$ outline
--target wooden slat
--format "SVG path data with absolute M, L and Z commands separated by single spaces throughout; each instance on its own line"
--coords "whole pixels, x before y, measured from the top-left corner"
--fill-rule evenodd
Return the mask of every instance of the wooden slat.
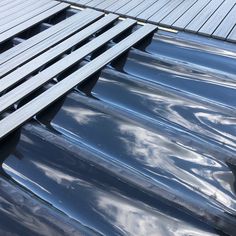
M 236 24 L 227 38 L 229 41 L 236 42 Z
M 95 7 L 98 9 L 105 9 L 103 10 L 107 11 L 107 7 L 108 8 L 113 4 L 121 0 L 106 0 L 104 1 Z
M 81 16 L 78 21 L 76 21 L 72 24 L 66 27 L 66 25 L 63 30 L 58 32 L 58 33 L 53 35 L 46 40 L 42 41 L 42 42 L 37 44 L 33 47 L 18 56 L 15 57 L 3 64 L 0 68 L 0 77 L 2 77 L 7 74 L 14 70 L 17 67 L 25 63 L 39 54 L 43 52 L 49 48 L 60 42 L 64 39 L 75 33 L 92 22 L 93 21 L 101 17 L 104 13 L 92 10 L 87 10 L 87 11 L 80 14 Z
M 86 4 L 87 6 L 94 7 L 99 4 L 103 2 L 105 0 L 94 0 Z
M 233 7 L 235 4 L 235 2 L 233 1 L 228 1 L 226 0 L 208 20 L 201 28 L 199 31 L 201 34 L 208 35 L 212 35 L 213 33 L 219 25 L 224 19 L 228 13 Z
M 29 62 L 11 73 L 0 80 L 0 93 L 18 83 L 24 79 L 29 75 L 44 65 L 56 58 L 64 53 L 69 49 L 75 46 L 91 35 L 97 31 L 102 29 L 109 24 L 118 18 L 118 16 L 117 15 L 109 14 L 81 31 L 54 47 Z M 96 19 L 94 18 L 90 18 L 90 20 Z
M 53 6 L 57 5 L 57 3 L 53 3 L 47 0 L 42 0 L 44 1 L 37 1 L 39 2 L 31 1 L 28 4 L 28 5 L 25 4 L 24 8 L 14 13 L 14 15 L 9 15 L 9 11 L 7 12 L 8 14 L 7 16 L 3 18 L 2 13 L 0 16 L 1 20 L 0 21 L 0 33 L 1 33 L 18 25 L 41 13 L 50 8 Z
M 4 24 L 2 25 L 0 25 L 0 35 L 4 32 L 17 26 L 40 14 L 53 7 L 59 4 L 59 3 L 55 1 L 41 0 L 43 1 L 38 1 L 31 5 L 24 14 L 16 14 L 16 16 L 15 20 L 8 22 L 0 22 Z
M 0 65 L 6 62 L 29 49 L 43 41 L 46 40 L 55 35 L 59 32 L 67 28 L 71 27 L 72 24 L 74 24 L 82 19 L 87 15 L 92 14 L 91 10 L 85 10 L 83 11 L 78 13 L 55 25 L 48 29 L 36 35 L 24 42 L 8 50 L 1 54 L 0 55 Z
M 67 4 L 61 3 L 63 4 L 59 4 L 36 16 L 15 27 L 10 30 L 7 31 L 0 35 L 0 43 L 2 43 L 14 36 L 22 32 L 40 22 L 57 13 L 69 7 L 69 5 Z
M 161 10 L 156 13 L 151 17 L 148 19 L 149 21 L 158 23 L 169 14 L 182 3 L 183 3 L 184 0 L 180 1 L 172 1 L 165 5 Z
M 142 0 L 132 0 L 126 4 L 116 11 L 116 13 L 124 15 L 128 12 L 133 9 L 138 5 L 144 1 Z
M 158 1 L 154 4 L 145 10 L 140 14 L 137 17 L 137 18 L 145 20 L 147 20 L 152 16 L 159 11 L 167 4 L 172 0 L 160 0 Z
M 18 0 L 14 1 L 18 3 L 16 6 L 12 7 L 8 10 L 0 13 L 0 20 L 11 17 L 19 11 L 26 10 L 26 6 L 27 7 L 32 4 L 32 3 L 36 1 L 34 0 L 27 0 L 26 1 Z M 0 7 L 1 10 L 3 8 L 1 7 Z
M 145 25 L 123 40 L 115 46 L 111 48 L 97 58 L 55 85 L 41 94 L 37 97 L 2 120 L 0 122 L 0 139 L 1 139 L 31 118 L 45 108 L 64 95 L 80 83 L 99 70 L 126 51 L 136 43 L 156 29 L 156 26 L 150 25 Z
M 223 39 L 227 38 L 227 37 L 236 24 L 236 5 L 234 5 L 234 6 L 230 12 L 227 15 L 221 23 L 217 28 L 213 34 L 213 36 L 219 38 Z
M 160 24 L 165 26 L 169 26 L 171 25 L 181 17 L 188 9 L 192 7 L 192 5 L 196 3 L 197 0 L 188 0 L 183 2 L 178 6 L 169 14 L 162 20 L 161 20 Z
M 184 28 L 187 30 L 196 33 L 204 24 L 219 7 L 220 7 L 224 0 L 213 0 L 215 1 L 211 1 L 196 17 Z
M 198 0 L 194 5 L 179 18 L 173 25 L 174 28 L 180 29 L 184 29 L 196 16 L 200 13 L 202 9 L 204 9 L 210 1 L 211 0 Z
M 22 4 L 27 1 L 20 0 L 16 0 L 8 4 L 1 6 L 0 7 L 0 15 L 7 12 L 13 8 L 17 7 L 17 6 Z
M 95 39 L 83 46 L 66 57 L 57 62 L 40 73 L 34 77 L 28 80 L 14 89 L 4 95 L 0 99 L 0 113 L 19 100 L 23 98 L 36 89 L 52 79 L 70 67 L 77 63 L 83 58 L 118 35 L 125 30 L 129 28 L 134 25 L 136 21 L 128 19 L 128 20 L 122 22 L 114 27 Z
M 226 30 L 226 33 L 218 34 L 220 33 L 213 34 L 222 21 L 226 18 L 227 21 L 232 19 L 227 16 L 236 3 L 236 0 L 151 0 L 147 1 L 135 0 L 89 0 L 91 1 L 83 0 L 63 0 L 66 1 L 72 2 L 75 4 L 86 6 L 107 12 L 110 12 L 122 15 L 122 16 L 134 18 L 138 20 L 163 26 L 173 28 L 179 30 L 183 30 L 199 34 L 204 34 L 209 36 L 227 40 L 227 33 L 229 33 L 230 29 Z M 232 23 L 229 24 L 232 31 Z
M 115 12 L 122 7 L 127 4 L 128 4 L 128 2 L 132 1 L 130 0 L 122 0 L 118 1 L 113 4 L 107 8 L 108 11 Z
M 146 9 L 153 5 L 154 3 L 158 1 L 159 0 L 151 0 L 147 1 L 142 1 L 142 3 L 141 3 L 134 8 L 126 14 L 132 17 L 136 17 Z
M 92 0 L 77 0 L 76 3 L 83 6 L 84 5 L 91 1 Z
M 14 0 L 8 1 L 10 0 L 1 0 L 0 5 L 0 7 L 7 5 L 13 2 L 14 2 Z M 24 0 L 22 0 L 22 1 L 23 1 Z

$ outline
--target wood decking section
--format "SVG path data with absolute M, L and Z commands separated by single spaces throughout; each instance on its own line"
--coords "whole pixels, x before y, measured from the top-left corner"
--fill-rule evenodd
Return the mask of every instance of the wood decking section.
M 103 46 L 123 33 L 137 25 L 137 21 L 133 19 L 127 19 L 123 21 L 118 21 L 118 15 L 111 14 L 105 15 L 104 13 L 90 9 L 86 9 L 75 14 L 57 24 L 52 26 L 36 35 L 1 53 L 0 58 L 0 115 L 46 84 L 51 82 L 61 74 L 77 64 L 87 56 L 94 53 Z M 23 106 L 9 114 L 4 118 L 0 120 L 0 140 L 45 108 L 82 82 L 98 71 L 125 52 L 135 44 L 156 30 L 156 26 L 151 24 L 147 24 L 137 28 L 119 42 L 111 45 L 102 53 L 98 57 L 92 58 L 87 64 L 57 83 L 39 95 L 30 100 Z M 53 16 L 58 10 L 66 9 L 70 5 L 65 3 L 60 3 L 56 1 L 48 1 L 44 0 L 46 10 L 47 8 L 47 2 L 57 10 L 50 15 Z M 13 40 L 12 37 L 17 36 L 17 32 L 22 32 L 20 26 L 28 21 L 28 27 L 35 24 L 34 17 L 20 23 L 18 18 L 19 29 L 15 30 L 16 26 L 9 22 L 14 30 L 14 33 L 9 40 Z M 1 41 L 5 41 L 6 37 L 0 34 Z M 24 12 L 23 17 L 28 16 L 28 12 Z M 87 40 L 88 42 L 79 46 L 83 42 Z M 97 33 L 96 37 L 90 38 Z M 47 12 L 45 18 L 49 17 Z M 7 24 L 2 27 L 7 28 Z M 74 46 L 77 49 L 73 51 Z M 35 72 L 41 72 L 35 75 Z M 39 8 L 36 7 L 40 14 Z M 113 23 L 117 23 L 113 27 Z
M 147 1 L 139 0 L 65 0 L 68 2 L 84 7 L 88 7 L 104 11 L 113 13 L 143 21 L 157 24 L 163 26 L 179 30 L 182 30 L 194 33 L 229 41 L 236 42 L 236 0 L 151 0 Z

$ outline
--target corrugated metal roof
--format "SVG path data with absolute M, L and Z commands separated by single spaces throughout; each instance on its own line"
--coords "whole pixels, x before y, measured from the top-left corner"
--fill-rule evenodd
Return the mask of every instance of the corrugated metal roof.
M 236 104 L 235 81 L 236 68 L 235 63 L 236 54 L 235 45 L 182 33 L 177 34 L 158 30 L 130 48 L 130 42 L 125 54 L 109 61 L 95 70 L 93 60 L 102 63 L 104 53 L 111 48 L 116 48 L 119 43 L 144 26 L 135 25 L 112 40 L 107 36 L 107 43 L 94 52 L 89 46 L 84 58 L 79 62 L 81 55 L 74 54 L 86 45 L 96 42 L 110 29 L 125 23 L 113 15 L 105 16 L 92 10 L 79 11 L 64 5 L 62 10 L 54 13 L 23 31 L 19 31 L 1 44 L 0 64 L 1 86 L 11 81 L 11 87 L 1 87 L 0 103 L 12 91 L 17 91 L 21 84 L 49 76 L 56 64 L 61 65 L 49 81 L 28 96 L 16 100 L 13 105 L 6 106 L 8 99 L 2 105 L 1 122 L 7 122 L 8 114 L 16 114 L 32 101 L 62 82 L 74 75 L 79 80 L 82 75 L 81 69 L 91 67 L 92 73 L 88 73 L 85 81 L 38 114 L 23 126 L 1 140 L 0 145 L 1 168 L 0 187 L 0 233 L 18 235 L 201 235 L 234 235 L 235 225 L 235 148 L 236 128 L 235 108 Z M 111 22 L 107 27 L 95 28 L 99 25 Z M 38 113 L 41 109 L 36 105 L 31 109 L 36 109 Z M 74 63 L 71 55 L 77 55 Z M 69 64 L 63 70 L 64 62 Z M 101 19 L 94 23 L 96 18 Z

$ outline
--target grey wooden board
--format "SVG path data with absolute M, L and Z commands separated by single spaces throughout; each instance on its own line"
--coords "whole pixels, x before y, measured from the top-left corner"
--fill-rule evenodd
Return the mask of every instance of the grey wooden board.
M 120 9 L 116 11 L 116 13 L 124 15 L 128 12 L 133 9 L 138 5 L 144 1 L 142 0 L 132 0 L 126 4 L 120 8 Z
M 145 10 L 140 14 L 139 14 L 137 18 L 145 20 L 147 20 L 156 13 L 160 10 L 167 4 L 172 0 L 160 0 L 158 1 L 154 4 Z
M 234 5 L 234 6 L 230 12 L 227 15 L 217 28 L 213 34 L 214 37 L 221 38 L 227 38 L 227 37 L 236 24 L 236 5 Z
M 34 36 L 21 43 L 14 47 L 0 54 L 0 65 L 4 63 L 6 63 L 13 58 L 15 58 L 20 54 L 40 43 L 45 43 L 45 40 L 47 40 L 51 37 L 53 37 L 61 31 L 62 31 L 66 28 L 69 28 L 73 24 L 85 17 L 85 15 L 90 14 L 92 14 L 93 10 L 88 9 L 80 12 L 69 18 L 61 22 Z
M 226 0 L 215 12 L 201 28 L 199 31 L 201 33 L 207 35 L 212 35 L 213 33 L 219 25 L 224 19 L 228 13 L 233 7 L 235 4 L 235 2 L 233 1 Z
M 191 8 L 193 4 L 197 2 L 197 0 L 187 0 L 189 1 L 184 1 L 179 5 L 159 23 L 163 24 L 161 25 L 169 26 L 171 25 L 181 17 L 184 13 L 185 12 L 190 8 Z
M 0 15 L 0 18 L 2 18 L 0 21 L 0 33 L 1 33 L 18 25 L 41 13 L 50 8 L 53 6 L 57 5 L 57 3 L 55 2 L 51 2 L 47 0 L 42 0 L 44 1 L 33 2 L 31 1 L 30 5 L 27 6 L 26 5 L 24 9 L 20 10 L 22 11 L 18 10 L 14 15 L 8 15 L 8 16 L 4 18 Z
M 97 31 L 102 29 L 107 25 L 119 17 L 117 15 L 109 14 L 109 15 L 97 21 L 76 34 L 65 40 L 61 43 L 45 52 L 34 59 L 30 61 L 21 67 L 20 67 L 0 80 L 0 93 L 16 84 L 41 67 L 64 53 L 69 49 L 75 46 L 91 35 Z M 96 17 L 92 18 L 90 14 L 90 20 L 96 19 L 94 18 Z
M 107 10 L 112 12 L 116 13 L 117 11 L 118 10 L 132 0 L 121 0 L 119 1 L 118 1 L 113 4 L 107 8 Z
M 225 0 L 213 0 L 215 1 L 211 1 L 196 17 L 189 23 L 185 29 L 192 32 L 197 32 L 207 21 L 211 16 L 221 5 L 224 1 Z
M 148 8 L 154 4 L 154 3 L 158 1 L 156 0 L 150 0 L 148 1 L 142 1 L 142 3 L 141 3 L 127 13 L 127 15 L 131 16 L 132 17 L 137 17 L 141 12 L 142 14 L 143 10 Z
M 106 0 L 96 6 L 97 9 L 104 9 L 106 11 L 107 8 L 116 2 L 120 1 L 118 0 Z
M 177 0 L 175 1 L 171 1 L 164 6 L 163 6 L 161 10 L 156 13 L 151 17 L 148 19 L 149 21 L 158 23 L 169 14 L 176 8 L 181 4 L 182 4 L 184 0 Z
M 0 34 L 0 43 L 1 43 L 22 32 L 30 27 L 31 27 L 40 22 L 46 19 L 52 15 L 57 13 L 65 9 L 70 5 L 67 4 L 59 4 L 46 10 L 22 23 L 16 26 L 11 29 L 4 32 L 5 33 Z
M 10 0 L 2 0 L 0 3 L 0 7 L 8 4 L 12 2 L 13 2 L 13 0 L 9 1 Z
M 18 101 L 34 91 L 38 88 L 58 75 L 70 67 L 77 63 L 84 57 L 91 53 L 102 45 L 103 45 L 110 40 L 128 28 L 135 24 L 135 21 L 129 19 L 117 25 L 92 41 L 83 46 L 54 64 L 33 77 L 17 87 L 4 95 L 0 99 L 0 113 Z
M 123 40 L 116 45 L 105 52 L 86 65 L 63 80 L 58 83 L 35 98 L 22 107 L 17 110 L 9 115 L 5 118 L 0 121 L 0 139 L 1 139 L 31 118 L 39 112 L 67 93 L 69 91 L 100 69 L 127 50 L 144 37 L 154 31 L 156 27 L 152 25 L 145 25 Z M 99 43 L 103 44 L 105 40 L 100 38 L 101 42 Z M 106 41 L 109 36 L 111 37 L 111 34 L 108 34 L 105 39 Z M 85 49 L 87 50 L 91 49 L 91 46 Z M 96 48 L 98 43 L 96 41 L 95 48 Z M 37 80 L 30 79 L 33 81 L 37 82 Z
M 12 70 L 28 61 L 49 48 L 60 42 L 71 35 L 75 33 L 83 27 L 87 26 L 88 24 L 97 19 L 103 15 L 103 13 L 97 11 L 89 10 L 79 15 L 83 16 L 77 21 L 69 26 L 64 28 L 64 30 L 60 31 L 56 34 L 44 41 L 36 45 L 18 56 L 15 57 L 0 66 L 0 76 L 1 77 L 12 71 Z
M 83 5 L 91 1 L 92 0 L 77 0 L 76 2 L 79 4 Z
M 236 42 L 236 24 L 227 38 L 230 42 L 231 41 Z
M 1 12 L 0 15 L 0 20 L 7 18 L 9 19 L 10 17 L 14 17 L 17 13 L 19 11 L 23 11 L 29 6 L 36 1 L 34 0 L 28 0 L 24 1 L 21 0 L 16 2 L 20 2 L 18 4 L 12 7 L 6 11 Z M 1 7 L 0 9 L 2 9 Z
M 1 14 L 12 9 L 13 8 L 18 6 L 19 5 L 23 4 L 23 3 L 27 1 L 18 0 L 14 0 L 16 1 L 9 3 L 11 4 L 5 4 L 7 5 L 0 6 L 0 14 Z
M 99 4 L 103 2 L 105 0 L 94 0 L 92 1 L 87 3 L 88 6 L 93 7 L 94 7 Z
M 173 25 L 174 27 L 179 29 L 183 29 L 199 14 L 201 10 L 203 10 L 207 5 L 210 1 L 211 0 L 198 0 L 194 5 L 179 18 Z
M 117 13 L 123 16 L 134 18 L 143 21 L 179 30 L 185 30 L 194 33 L 201 34 L 222 39 L 230 40 L 230 37 L 227 37 L 227 33 L 230 33 L 230 28 L 224 33 L 219 34 L 220 29 L 214 34 L 216 30 L 220 25 L 222 21 L 227 22 L 233 18 L 227 16 L 236 3 L 236 0 L 151 0 L 147 1 L 135 0 L 62 0 L 59 1 L 68 1 L 71 3 L 77 4 L 84 7 L 90 7 L 107 12 Z M 229 22 L 231 29 L 232 31 L 232 24 Z

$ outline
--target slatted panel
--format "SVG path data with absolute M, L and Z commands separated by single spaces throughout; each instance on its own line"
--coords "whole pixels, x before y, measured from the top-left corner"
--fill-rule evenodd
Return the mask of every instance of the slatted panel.
M 158 24 L 162 26 L 173 28 L 179 30 L 185 30 L 194 33 L 206 35 L 226 40 L 234 41 L 233 37 L 228 37 L 234 26 L 235 22 L 234 13 L 230 13 L 230 12 L 236 3 L 236 0 L 152 0 L 148 1 L 132 0 L 80 0 L 69 0 L 67 1 L 85 7 L 90 7 L 108 12 L 116 13 L 125 16 L 138 19 L 138 20 L 150 22 L 154 24 Z M 229 13 L 232 16 L 228 16 Z
M 228 1 L 226 0 L 215 12 L 201 28 L 199 31 L 201 33 L 207 35 L 212 35 L 219 25 L 225 18 L 229 11 L 231 11 L 231 10 L 235 4 L 235 2 L 233 1 Z
M 236 41 L 236 24 L 227 38 L 229 41 Z
M 23 80 L 41 67 L 64 53 L 95 33 L 99 31 L 109 24 L 118 19 L 117 15 L 110 14 L 93 23 L 91 23 L 103 13 L 91 10 L 84 10 L 80 15 L 86 15 L 86 21 L 76 21 L 77 24 L 85 25 L 90 22 L 91 24 L 79 32 L 71 36 L 52 48 L 41 54 L 31 61 L 27 62 L 27 58 L 24 59 L 24 65 L 0 80 L 0 84 L 1 92 L 6 91 L 0 98 L 0 113 L 1 113 L 39 88 L 70 68 L 88 55 L 94 52 L 99 48 L 125 31 L 136 24 L 135 20 L 128 19 L 120 22 L 93 39 L 70 54 L 60 59 L 37 74 L 24 82 Z M 156 26 L 148 24 L 140 27 L 120 42 L 114 45 L 99 56 L 91 61 L 87 64 L 50 88 L 38 96 L 34 98 L 25 105 L 1 120 L 0 123 L 0 139 L 4 137 L 18 127 L 59 98 L 72 89 L 81 82 L 99 70 L 156 29 Z M 11 89 L 12 86 L 22 81 L 17 87 Z M 29 49 L 30 50 L 39 45 L 37 44 Z
M 32 60 L 27 63 L 21 67 L 4 77 L 0 80 L 0 92 L 1 94 L 4 90 L 8 89 L 17 83 L 21 81 L 29 75 L 44 65 L 56 58 L 64 53 L 69 49 L 77 45 L 85 39 L 87 38 L 97 31 L 102 29 L 102 28 L 115 20 L 119 16 L 113 15 L 108 15 L 108 16 L 99 20 L 93 24 L 64 41 L 58 45 L 54 47 Z M 94 19 L 96 18 L 96 14 L 94 18 L 90 18 L 85 22 L 90 22 Z M 54 73 L 60 73 L 62 69 L 59 69 L 59 70 Z M 86 25 L 84 21 L 83 26 Z M 65 60 L 68 60 L 68 56 L 67 59 Z
M 135 8 L 135 7 L 143 2 L 142 0 L 133 0 L 129 2 L 118 10 L 117 11 L 116 13 L 124 15 L 126 15 L 126 13 Z
M 15 19 L 17 16 L 25 14 L 25 11 L 28 11 L 29 9 L 32 5 L 35 6 L 35 0 L 28 0 L 24 1 L 20 0 L 20 1 L 18 0 L 16 5 L 10 7 L 7 11 L 0 7 L 1 12 L 0 13 L 0 25 L 2 25 L 4 20 L 8 22 L 11 20 Z
M 196 17 L 189 23 L 185 29 L 189 31 L 196 32 L 202 27 L 216 10 L 221 6 L 224 1 L 225 0 L 213 0 L 215 1 L 211 1 Z
M 181 1 L 171 1 L 167 4 L 159 11 L 147 20 L 150 20 L 152 22 L 158 22 L 158 24 L 161 20 L 167 16 L 175 9 L 183 3 L 183 0 Z
M 110 7 L 111 5 L 119 1 L 120 0 L 106 0 L 96 6 L 97 9 L 102 9 L 106 11 L 106 9 Z
M 147 20 L 156 13 L 161 10 L 164 6 L 170 2 L 170 0 L 161 0 L 157 1 L 157 2 L 146 9 L 140 14 L 138 16 L 139 19 Z
M 86 10 L 81 13 L 79 13 L 74 16 L 68 21 L 64 23 L 64 25 L 63 30 L 61 30 L 57 33 L 52 35 L 48 38 L 32 47 L 28 50 L 25 50 L 24 52 L 17 55 L 10 60 L 6 61 L 1 65 L 0 70 L 0 77 L 2 77 L 7 74 L 14 69 L 21 65 L 25 62 L 36 56 L 40 53 L 55 45 L 57 43 L 68 37 L 93 21 L 97 19 L 103 15 L 103 13 L 91 10 Z M 75 20 L 74 19 L 76 20 L 72 23 L 71 24 L 71 20 Z M 21 46 L 23 45 L 19 45 L 19 49 Z M 3 60 L 4 62 L 5 58 L 5 56 Z
M 199 13 L 200 12 L 205 8 L 210 1 L 211 0 L 199 0 L 187 11 L 176 21 L 173 25 L 174 28 L 183 29 L 196 17 Z
M 143 12 L 143 10 L 148 8 L 152 6 L 156 1 L 157 3 L 157 0 L 151 0 L 147 1 L 143 1 L 138 5 L 126 14 L 132 17 L 136 17 Z
M 234 5 L 234 6 L 230 12 L 228 14 L 217 28 L 215 32 L 214 31 L 213 36 L 219 38 L 223 38 L 221 39 L 227 38 L 227 37 L 230 33 L 233 28 L 236 24 L 236 5 Z
M 48 29 L 38 34 L 24 42 L 12 48 L 1 54 L 0 55 L 0 64 L 7 63 L 10 59 L 14 58 L 18 55 L 38 44 L 43 43 L 51 37 L 55 36 L 56 35 L 61 31 L 72 26 L 72 25 L 77 24 L 77 22 L 83 18 L 88 14 L 92 12 L 89 10 L 85 10 L 87 11 L 80 12 L 75 15 L 56 25 L 55 25 Z M 13 64 L 15 63 L 10 63 Z
M 64 3 L 59 4 L 52 2 L 49 3 L 51 4 L 47 4 L 42 7 L 37 13 L 38 14 L 34 15 L 32 13 L 29 15 L 27 15 L 27 19 L 23 18 L 26 20 L 21 22 L 15 26 L 12 25 L 12 28 L 6 28 L 10 26 L 9 25 L 7 26 L 4 25 L 2 29 L 1 27 L 0 39 L 0 43 L 2 43 L 12 37 L 18 34 L 40 22 L 44 20 L 52 15 L 57 13 L 69 7 L 69 5 L 67 4 L 62 4 Z
M 171 25 L 175 22 L 182 16 L 184 12 L 188 11 L 188 9 L 192 7 L 192 5 L 196 3 L 198 1 L 196 0 L 191 0 L 187 1 L 184 1 L 178 6 L 169 14 L 160 22 L 161 24 L 167 26 Z

